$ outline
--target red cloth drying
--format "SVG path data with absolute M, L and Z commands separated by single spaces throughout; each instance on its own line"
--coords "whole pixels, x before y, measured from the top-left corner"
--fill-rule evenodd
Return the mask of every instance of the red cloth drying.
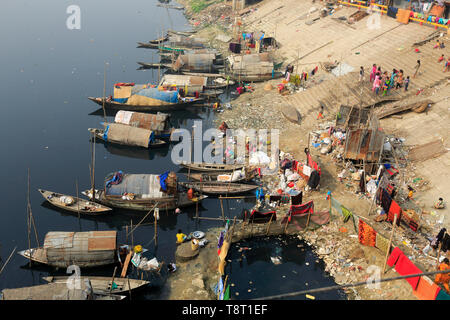
M 419 274 L 423 272 L 417 267 L 402 253 L 399 257 L 396 264 L 395 265 L 395 270 L 401 275 Z M 420 277 L 418 276 L 419 277 L 409 278 L 404 279 L 409 282 L 413 289 L 414 290 L 416 290 Z
M 394 222 L 394 215 L 397 214 L 397 225 L 400 225 L 401 215 L 402 208 L 393 200 L 392 201 L 389 209 L 388 216 L 388 221 Z
M 404 255 L 402 251 L 397 247 L 395 247 L 388 259 L 387 262 L 387 264 L 391 267 L 396 264 L 397 261 L 400 255 Z
M 291 219 L 291 216 L 298 215 L 303 216 L 309 214 L 313 214 L 314 212 L 314 206 L 313 199 L 305 204 L 297 205 L 291 205 L 289 211 L 289 216 L 288 220 L 290 223 Z

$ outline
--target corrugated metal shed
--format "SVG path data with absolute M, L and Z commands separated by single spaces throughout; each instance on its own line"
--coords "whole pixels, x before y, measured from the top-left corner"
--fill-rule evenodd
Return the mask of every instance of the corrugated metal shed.
M 46 251 L 48 264 L 53 266 L 64 267 L 75 264 L 81 267 L 90 267 L 111 264 L 116 261 L 117 231 L 92 231 L 88 232 L 48 232 L 44 241 L 44 248 Z
M 364 160 L 367 162 L 378 162 L 382 149 L 385 134 L 380 130 L 362 129 L 350 130 L 346 139 L 344 155 L 344 159 L 360 160 Z

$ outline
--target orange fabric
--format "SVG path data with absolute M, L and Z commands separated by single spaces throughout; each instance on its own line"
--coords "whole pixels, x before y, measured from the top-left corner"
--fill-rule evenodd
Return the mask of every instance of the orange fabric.
M 358 234 L 359 242 L 364 245 L 375 247 L 376 241 L 376 231 L 370 226 L 361 219 L 359 221 L 359 230 Z
M 435 300 L 439 290 L 439 286 L 434 283 L 431 279 L 425 276 L 421 276 L 416 290 L 413 290 L 413 293 L 418 299 L 423 300 Z
M 446 273 L 448 274 L 437 274 L 435 278 L 435 282 L 439 284 L 441 283 L 445 285 L 446 284 L 447 284 L 447 288 L 450 280 L 450 273 Z M 450 270 L 450 265 L 449 265 L 445 263 L 441 263 L 438 269 L 439 271 Z

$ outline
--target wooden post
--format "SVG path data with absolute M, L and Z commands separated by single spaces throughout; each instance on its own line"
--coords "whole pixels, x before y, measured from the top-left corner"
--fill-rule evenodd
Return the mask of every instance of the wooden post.
M 390 249 L 393 237 L 396 225 L 397 219 L 397 214 L 395 214 L 394 217 L 393 225 L 391 234 L 387 250 L 384 263 L 383 266 L 383 270 L 382 274 L 384 274 L 385 273 L 386 265 L 389 255 L 390 251 Z
M 131 232 L 131 238 L 132 248 L 134 248 L 134 241 L 133 232 Z M 133 229 L 133 222 L 131 218 L 131 223 L 130 227 L 132 231 Z
M 269 233 L 269 231 L 272 219 L 273 219 L 273 214 L 272 214 L 270 219 L 269 222 L 268 227 L 266 233 L 267 236 Z
M 440 263 L 439 262 L 440 254 L 442 245 L 442 241 L 439 246 L 439 249 L 437 255 L 437 266 L 438 268 Z M 445 237 L 445 232 L 444 235 Z
M 310 218 L 311 214 L 311 212 L 308 213 L 307 223 L 305 228 L 305 232 L 306 231 L 309 225 Z
M 93 135 L 93 142 L 92 161 L 92 201 L 95 202 L 96 202 L 96 198 L 95 183 L 95 149 L 96 137 L 94 132 Z
M 13 249 L 13 250 L 10 255 L 6 261 L 3 265 L 0 271 L 0 275 L 4 269 L 13 255 L 16 250 L 17 246 Z
M 221 208 L 222 216 L 222 218 L 225 222 L 224 212 L 223 203 L 222 196 L 219 196 Z
M 157 216 L 155 215 L 156 211 L 155 210 L 154 216 L 155 218 L 154 227 L 155 231 L 154 229 L 155 235 L 154 234 L 155 239 L 155 247 L 157 247 Z M 159 214 L 159 209 L 158 211 L 158 216 Z
M 129 278 L 127 275 L 128 288 L 129 290 L 129 297 L 131 301 L 131 288 Z
M 105 107 L 106 93 L 106 67 L 107 63 L 105 61 L 104 68 L 104 83 L 102 105 L 104 116 L 104 121 L 107 122 L 106 115 Z
M 285 223 L 284 233 L 286 233 L 287 227 L 289 222 L 289 218 L 291 215 L 292 214 L 288 214 L 287 216 L 286 225 Z
M 329 203 L 329 210 L 331 216 L 332 213 L 332 203 L 331 196 L 332 196 L 330 193 L 328 201 Z
M 114 281 L 116 272 L 117 270 L 117 265 L 114 269 L 113 275 L 112 278 L 111 285 L 109 293 L 111 294 Z
M 80 219 L 79 203 L 79 198 L 78 187 L 78 183 L 76 179 L 76 189 L 77 205 L 77 209 L 78 219 Z
M 126 225 L 126 242 L 124 243 L 128 243 L 128 225 Z

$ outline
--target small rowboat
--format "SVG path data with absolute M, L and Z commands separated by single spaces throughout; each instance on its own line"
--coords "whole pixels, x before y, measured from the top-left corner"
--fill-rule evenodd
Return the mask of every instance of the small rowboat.
M 127 294 L 131 291 L 138 289 L 143 288 L 149 284 L 149 281 L 134 279 L 120 278 L 118 277 L 114 278 L 114 282 L 117 286 L 110 291 L 111 287 L 111 277 L 91 276 L 82 276 L 78 278 L 73 278 L 73 276 L 49 276 L 42 279 L 50 283 L 57 283 L 76 284 L 76 281 L 84 281 L 85 279 L 89 279 L 94 293 L 97 294 Z
M 85 215 L 101 215 L 112 211 L 112 209 L 108 207 L 95 202 L 89 201 L 83 199 L 62 194 L 41 189 L 37 189 L 41 194 L 45 200 L 57 207 L 71 212 L 78 213 Z
M 240 170 L 246 165 L 242 164 L 227 164 L 205 163 L 189 163 L 181 162 L 179 166 L 196 171 L 215 172 L 213 171 L 220 172 L 230 172 Z
M 187 188 L 191 188 L 199 192 L 206 194 L 212 195 L 233 194 L 239 194 L 249 192 L 258 188 L 257 185 L 244 184 L 234 183 L 212 182 L 179 182 L 179 184 Z

